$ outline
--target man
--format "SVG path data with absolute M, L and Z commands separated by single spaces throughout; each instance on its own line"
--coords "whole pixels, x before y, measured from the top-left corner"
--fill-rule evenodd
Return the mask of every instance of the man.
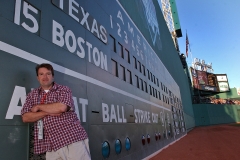
M 35 89 L 28 94 L 24 105 L 21 111 L 22 117 L 23 122 L 35 122 L 34 127 L 34 153 L 38 154 L 46 152 L 46 160 L 87 160 L 91 159 L 90 156 L 87 133 L 81 125 L 79 120 L 75 112 L 74 113 L 74 108 L 71 90 L 67 86 L 60 85 L 54 82 L 54 74 L 53 67 L 49 64 L 41 64 L 36 66 L 36 70 L 37 78 L 40 84 L 40 87 Z

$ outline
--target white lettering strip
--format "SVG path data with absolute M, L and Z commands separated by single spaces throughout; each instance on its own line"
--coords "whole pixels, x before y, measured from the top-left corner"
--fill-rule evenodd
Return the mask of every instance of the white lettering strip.
M 24 59 L 37 64 L 46 63 L 48 63 L 52 65 L 54 69 L 55 70 L 62 73 L 85 81 L 99 86 L 104 88 L 121 94 L 135 99 L 163 109 L 170 111 L 170 109 L 164 107 L 157 104 L 144 99 L 129 93 L 122 90 L 114 87 L 95 79 L 85 75 L 79 73 L 49 61 L 40 57 L 34 55 L 30 53 L 13 46 L 8 44 L 1 41 L 0 42 L 0 50 Z
M 141 32 L 133 21 L 124 8 L 118 0 L 116 0 L 116 1 L 122 9 L 123 10 L 125 14 L 129 19 L 135 27 L 136 29 L 137 31 L 138 29 L 138 32 L 142 37 L 148 45 L 149 47 L 152 51 L 153 52 L 156 54 L 155 52 L 149 43 L 145 38 L 145 36 L 143 36 L 142 32 Z M 157 55 L 156 57 L 161 61 L 159 57 Z

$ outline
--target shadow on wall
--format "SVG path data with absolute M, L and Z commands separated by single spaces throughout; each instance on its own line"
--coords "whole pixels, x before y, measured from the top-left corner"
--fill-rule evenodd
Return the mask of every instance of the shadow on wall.
M 195 119 L 196 126 L 203 126 L 212 125 L 229 123 L 233 123 L 240 122 L 240 105 L 235 105 L 217 104 L 193 104 L 193 108 Z
M 225 105 L 225 111 L 231 118 L 235 120 L 235 122 L 240 122 L 240 105 L 228 106 L 230 105 Z

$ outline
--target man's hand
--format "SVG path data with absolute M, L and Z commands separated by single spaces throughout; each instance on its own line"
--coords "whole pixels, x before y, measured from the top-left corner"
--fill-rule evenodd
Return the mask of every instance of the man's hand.
M 37 106 L 39 105 L 36 105 L 31 108 L 31 112 L 36 112 L 40 111 L 39 107 Z

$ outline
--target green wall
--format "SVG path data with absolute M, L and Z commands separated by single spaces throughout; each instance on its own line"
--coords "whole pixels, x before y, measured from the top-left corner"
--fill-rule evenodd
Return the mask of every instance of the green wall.
M 227 98 L 234 99 L 240 99 L 240 97 L 237 93 L 237 89 L 235 88 L 231 88 L 229 92 L 220 93 L 215 96 L 216 98 L 229 99 Z
M 186 125 L 186 128 L 189 129 L 195 127 L 194 113 L 193 112 L 192 105 L 191 96 L 188 79 L 185 73 L 178 53 L 175 47 L 169 31 L 167 27 L 166 23 L 163 17 L 162 12 L 158 3 L 156 0 L 152 0 L 155 7 L 157 16 L 160 33 L 161 41 L 162 45 L 162 49 L 158 51 L 157 47 L 153 46 L 152 47 L 155 51 L 158 56 L 161 60 L 164 65 L 167 69 L 178 85 L 180 89 L 182 102 Z M 146 24 L 142 23 L 141 16 L 136 14 L 138 10 L 139 0 L 133 0 L 129 1 L 123 0 L 119 0 L 119 1 L 135 24 L 139 29 L 147 40 L 151 41 L 148 31 L 146 27 Z
M 206 104 L 193 104 L 193 109 L 195 117 L 195 125 L 198 126 L 203 126 L 220 124 L 229 123 L 233 123 L 240 122 L 240 105 L 224 105 Z

